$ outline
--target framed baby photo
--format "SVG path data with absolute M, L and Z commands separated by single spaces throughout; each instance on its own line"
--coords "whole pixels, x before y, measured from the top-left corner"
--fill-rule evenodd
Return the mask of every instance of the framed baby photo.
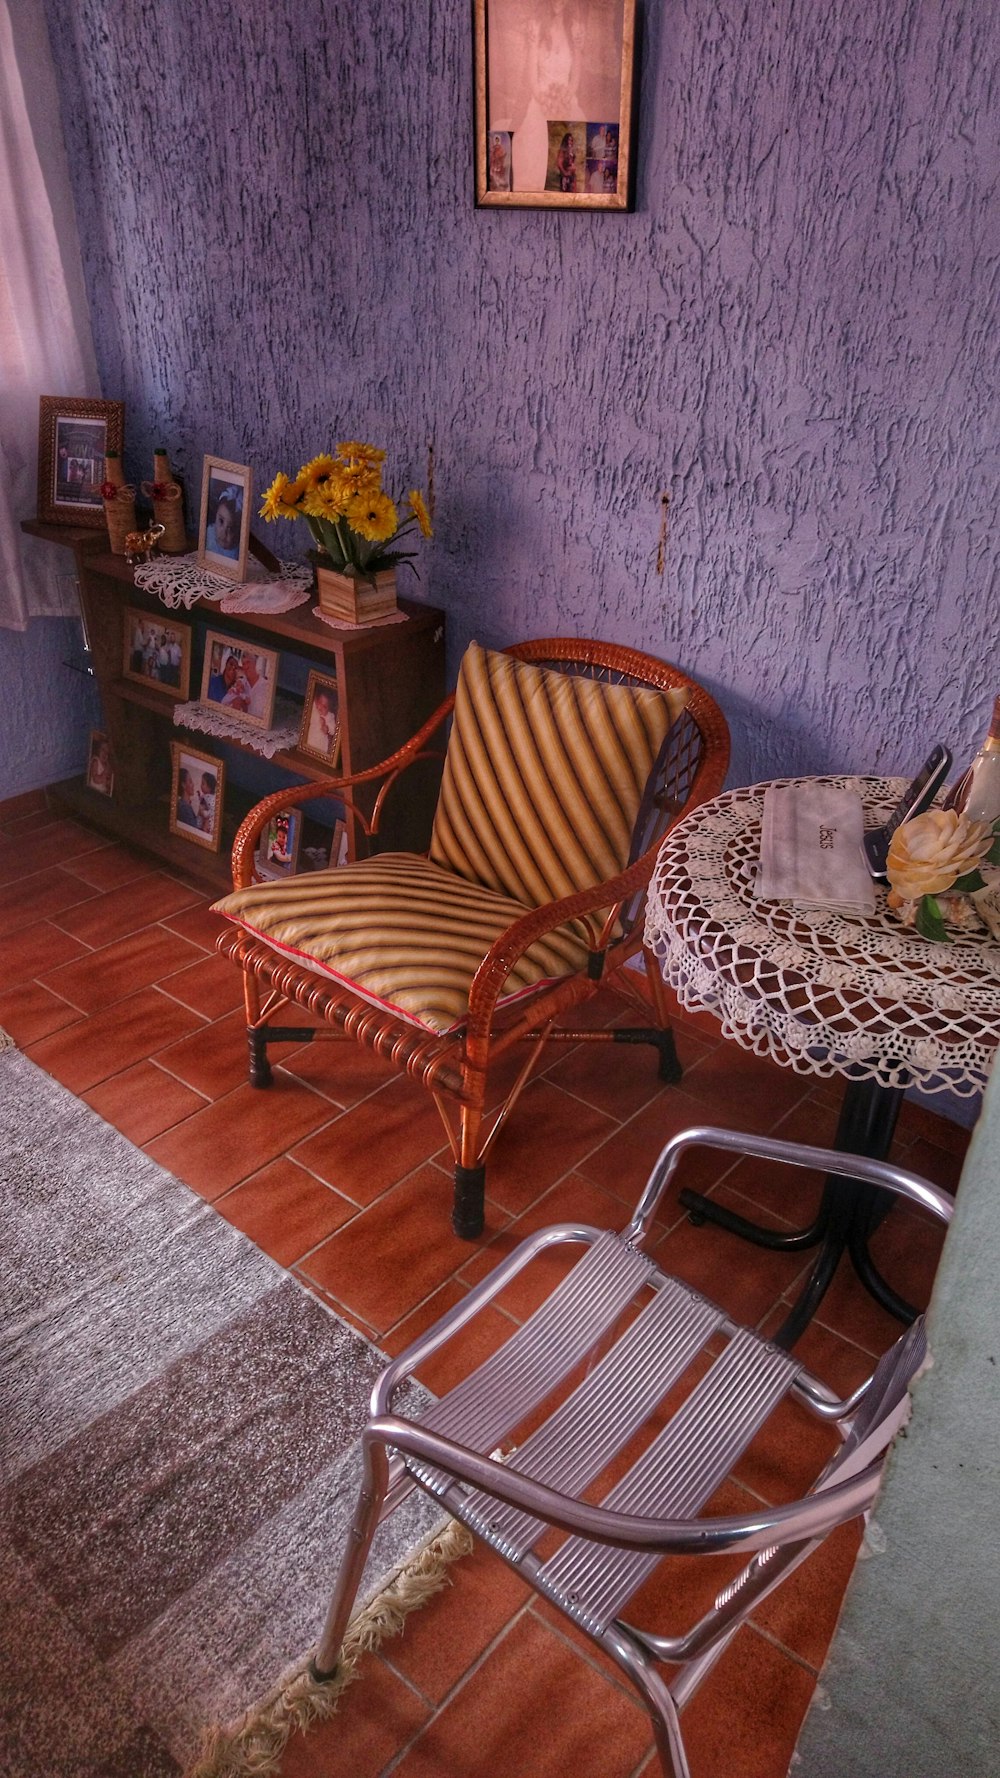
M 329 868 L 338 868 L 349 861 L 349 840 L 345 821 L 341 818 L 337 818 L 334 823 L 332 833 L 329 857 Z
M 173 741 L 171 745 L 172 759 L 172 780 L 169 823 L 170 832 L 213 851 L 220 849 L 225 772 L 224 762 L 211 755 L 203 753 L 182 742 Z
M 38 518 L 41 522 L 100 528 L 106 523 L 102 491 L 107 454 L 122 452 L 124 405 L 120 402 L 48 396 L 40 397 L 38 468 Z
M 339 704 L 336 679 L 330 674 L 312 670 L 309 675 L 298 744 L 298 750 L 334 769 L 340 752 Z
M 636 76 L 636 0 L 474 0 L 475 62 L 475 202 L 482 207 L 525 207 L 628 211 L 634 207 L 633 147 Z
M 252 475 L 249 467 L 232 463 L 220 458 L 206 456 L 204 460 L 197 558 L 200 567 L 237 582 L 245 581 L 249 545 Z
M 88 758 L 85 782 L 88 789 L 110 798 L 114 790 L 114 772 L 109 737 L 105 732 L 93 730 L 89 734 Z
M 276 694 L 279 654 L 275 651 L 209 630 L 206 637 L 200 696 L 200 701 L 227 710 L 254 727 L 266 729 L 271 725 Z
M 301 842 L 303 817 L 301 811 L 293 809 L 280 810 L 271 818 L 263 832 L 259 843 L 261 860 L 268 874 L 293 875 L 297 868 Z
M 147 686 L 178 700 L 187 698 L 189 690 L 191 653 L 191 628 L 168 617 L 127 607 L 124 614 L 122 671 L 125 678 Z

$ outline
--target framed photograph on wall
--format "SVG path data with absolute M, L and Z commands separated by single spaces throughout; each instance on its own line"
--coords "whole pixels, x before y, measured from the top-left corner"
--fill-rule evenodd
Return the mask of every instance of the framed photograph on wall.
M 198 547 L 198 563 L 207 570 L 238 582 L 245 581 L 249 543 L 252 476 L 250 468 L 207 455 L 204 459 Z
M 206 636 L 200 695 L 201 702 L 227 709 L 254 727 L 266 729 L 271 725 L 276 694 L 279 653 L 209 629 Z
M 42 522 L 100 528 L 106 523 L 101 489 L 104 479 L 105 455 L 122 450 L 124 407 L 121 402 L 48 396 L 40 397 L 38 468 L 38 519 Z
M 475 181 L 477 206 L 571 208 L 624 211 L 633 208 L 633 166 L 636 0 L 474 0 L 475 58 Z
M 339 703 L 336 678 L 327 673 L 311 670 L 309 675 L 298 744 L 299 751 L 321 761 L 332 769 L 336 766 L 340 750 Z
M 167 616 L 127 607 L 124 615 L 122 676 L 136 683 L 145 685 L 179 700 L 187 698 L 190 679 L 191 627 Z
M 215 851 L 220 848 L 225 769 L 223 761 L 194 749 L 185 743 L 174 741 L 171 746 L 173 768 L 169 822 L 170 832 Z
M 109 737 L 104 731 L 90 731 L 88 750 L 88 760 L 85 780 L 87 788 L 107 797 L 112 797 L 114 789 L 114 772 Z

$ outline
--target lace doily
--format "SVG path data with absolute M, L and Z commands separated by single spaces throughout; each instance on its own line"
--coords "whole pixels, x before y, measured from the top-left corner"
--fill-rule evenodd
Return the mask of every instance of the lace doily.
M 313 614 L 325 624 L 334 629 L 353 631 L 374 627 L 399 623 L 407 621 L 407 614 L 400 610 L 388 613 L 376 618 L 359 622 L 336 617 L 324 612 L 317 603 L 313 608 Z
M 162 556 L 136 567 L 134 573 L 135 585 L 158 598 L 169 609 L 190 608 L 199 598 L 217 602 L 224 612 L 250 611 L 276 615 L 302 604 L 311 596 L 313 577 L 311 565 L 297 562 L 282 562 L 277 580 L 262 564 L 250 561 L 248 580 L 237 583 L 200 567 L 195 553 L 179 556 Z
M 280 752 L 294 749 L 297 745 L 302 715 L 301 706 L 278 699 L 276 704 L 274 727 L 264 730 L 246 721 L 240 714 L 216 705 L 188 702 L 175 705 L 173 715 L 175 725 L 209 734 L 218 738 L 236 739 L 268 759 Z
M 970 1098 L 982 1089 L 1000 1039 L 1000 945 L 986 934 L 956 932 L 950 944 L 931 943 L 898 924 L 880 889 L 874 917 L 755 900 L 753 891 L 759 855 L 764 784 L 727 792 L 691 812 L 663 843 L 647 899 L 646 940 L 683 1005 L 719 1016 L 724 1035 L 801 1073 L 837 1074 L 901 1087 L 914 1078 L 926 1092 L 951 1091 Z M 891 813 L 906 783 L 898 779 L 829 777 L 822 782 L 857 788 L 863 799 L 867 826 L 881 825 Z

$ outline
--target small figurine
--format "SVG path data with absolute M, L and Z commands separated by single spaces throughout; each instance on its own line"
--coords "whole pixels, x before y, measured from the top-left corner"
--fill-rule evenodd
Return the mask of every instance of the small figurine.
M 164 524 L 154 524 L 144 531 L 131 531 L 126 534 L 124 546 L 127 560 L 131 565 L 152 560 L 158 552 L 157 546 L 165 531 Z

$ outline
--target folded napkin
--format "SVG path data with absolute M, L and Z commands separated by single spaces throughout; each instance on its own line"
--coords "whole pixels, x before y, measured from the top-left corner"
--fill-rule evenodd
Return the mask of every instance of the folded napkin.
M 876 910 L 875 892 L 862 849 L 864 823 L 861 799 L 855 791 L 809 781 L 769 787 L 764 796 L 760 862 L 755 887 L 756 898 L 789 901 L 802 906 L 828 907 L 870 915 Z

